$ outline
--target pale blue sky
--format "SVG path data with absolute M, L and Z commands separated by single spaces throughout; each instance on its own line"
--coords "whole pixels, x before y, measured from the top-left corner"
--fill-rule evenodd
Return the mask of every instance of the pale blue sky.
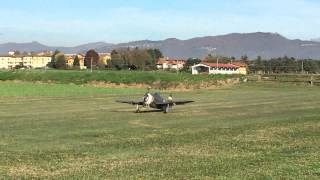
M 9 42 L 23 42 L 38 41 L 45 44 L 71 46 L 83 43 L 101 41 L 115 43 L 146 39 L 153 40 L 160 40 L 173 37 L 184 39 L 202 36 L 218 35 L 236 32 L 242 33 L 259 31 L 266 32 L 277 32 L 291 39 L 311 39 L 320 37 L 320 0 L 111 0 L 1 0 L 0 13 L 0 43 Z

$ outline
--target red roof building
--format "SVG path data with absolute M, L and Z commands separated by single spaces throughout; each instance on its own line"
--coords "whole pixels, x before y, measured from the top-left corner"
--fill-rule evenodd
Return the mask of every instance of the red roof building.
M 202 64 L 215 68 L 217 67 L 222 68 L 238 68 L 241 67 L 233 64 L 225 64 L 217 63 L 219 64 L 215 63 L 202 63 Z
M 185 67 L 186 61 L 184 60 L 179 60 L 169 59 L 165 59 L 161 58 L 163 59 L 159 59 L 156 64 L 158 69 L 171 69 L 178 70 L 183 69 L 184 65 Z
M 229 63 L 231 64 L 212 63 L 208 63 L 204 62 L 205 63 L 201 63 L 194 66 L 192 66 L 192 74 L 196 75 L 197 74 L 247 74 L 246 68 L 233 64 Z

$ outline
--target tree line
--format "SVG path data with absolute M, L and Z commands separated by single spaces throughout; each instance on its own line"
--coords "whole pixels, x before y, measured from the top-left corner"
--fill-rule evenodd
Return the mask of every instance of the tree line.
M 133 48 L 135 49 L 125 48 L 127 49 L 123 49 L 113 50 L 111 53 L 111 59 L 109 62 L 108 66 L 111 68 L 117 69 L 119 70 L 124 69 L 137 70 L 135 69 L 144 70 L 151 70 L 156 68 L 156 64 L 158 60 L 158 59 L 163 57 L 162 52 L 158 49 L 145 49 Z
M 163 57 L 162 52 L 158 49 L 152 49 L 127 48 L 123 49 L 113 50 L 111 53 L 111 59 L 106 63 L 95 50 L 91 50 L 87 51 L 83 59 L 85 67 L 89 68 L 100 69 L 105 69 L 105 68 L 121 70 L 121 69 L 140 70 L 152 70 L 156 68 L 156 64 L 159 59 Z M 56 50 L 52 56 L 51 62 L 49 63 L 49 67 L 57 69 L 68 69 L 66 56 L 60 51 Z M 76 55 L 73 60 L 73 64 L 72 68 L 78 68 L 80 65 L 80 58 Z
M 57 50 L 52 54 L 51 61 L 48 66 L 55 69 L 69 69 L 67 68 L 77 69 L 79 68 L 81 64 L 80 61 L 81 61 L 78 55 L 75 55 L 73 59 L 72 67 L 68 67 L 67 60 L 65 54 Z M 88 68 L 91 68 L 91 66 L 94 68 L 105 68 L 106 65 L 102 62 L 102 60 L 99 55 L 95 50 L 90 50 L 86 52 L 86 53 L 83 60 L 84 64 L 82 64 Z
M 244 55 L 238 60 L 234 57 L 214 56 L 210 54 L 202 60 L 197 58 L 191 58 L 187 59 L 184 69 L 181 71 L 190 71 L 191 66 L 204 62 L 217 63 L 215 62 L 224 63 L 241 62 L 248 65 L 248 71 L 251 73 L 299 73 L 320 73 L 320 61 L 311 59 L 297 59 L 293 57 L 287 57 L 287 56 L 276 58 L 268 59 L 264 59 L 260 56 L 253 60 L 249 60 L 248 56 Z M 107 66 L 101 62 L 101 59 L 98 53 L 94 50 L 90 50 L 85 54 L 84 59 L 84 64 L 87 68 L 91 68 L 91 64 L 95 68 L 99 69 L 106 68 L 121 70 L 121 69 L 140 70 L 152 70 L 156 69 L 156 64 L 159 59 L 163 57 L 162 52 L 158 49 L 150 49 L 128 48 L 124 48 L 120 49 L 114 50 L 111 53 L 111 58 L 108 62 Z M 66 56 L 61 52 L 55 51 L 52 56 L 52 60 L 48 67 L 59 69 L 67 69 Z M 80 60 L 78 56 L 75 56 L 73 63 L 73 67 L 80 67 Z
M 308 59 L 297 59 L 293 57 L 287 57 L 287 56 L 276 58 L 264 59 L 260 56 L 253 60 L 249 60 L 248 56 L 244 55 L 240 59 L 236 59 L 235 57 L 213 56 L 210 54 L 202 60 L 197 58 L 189 58 L 186 62 L 186 64 L 183 71 L 190 71 L 191 66 L 198 64 L 202 62 L 215 63 L 227 63 L 240 62 L 247 65 L 249 73 L 260 74 L 284 73 L 320 73 L 320 60 Z
M 306 73 L 320 73 L 320 62 L 319 60 L 307 59 L 297 59 L 293 57 L 287 57 L 287 56 L 276 58 L 268 59 L 270 60 L 262 59 L 259 55 L 255 60 L 249 61 L 248 67 L 250 72 L 253 73 Z

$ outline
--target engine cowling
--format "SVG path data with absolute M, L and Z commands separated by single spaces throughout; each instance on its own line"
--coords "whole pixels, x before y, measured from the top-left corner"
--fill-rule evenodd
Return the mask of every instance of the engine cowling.
M 154 97 L 149 93 L 147 93 L 144 97 L 144 104 L 148 106 L 152 104 L 154 101 Z

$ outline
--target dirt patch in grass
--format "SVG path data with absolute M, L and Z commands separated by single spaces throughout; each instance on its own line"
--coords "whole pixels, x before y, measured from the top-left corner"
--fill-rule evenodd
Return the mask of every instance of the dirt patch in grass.
M 283 143 L 285 138 L 286 139 L 287 139 L 286 145 L 289 146 L 290 142 L 295 144 L 292 145 L 298 145 L 297 143 L 297 139 L 293 141 L 292 139 L 296 139 L 295 135 L 301 135 L 300 139 L 301 138 L 307 138 L 307 136 L 302 134 L 311 134 L 318 131 L 319 127 L 320 127 L 320 123 L 304 123 L 300 124 L 294 124 L 288 125 L 288 124 L 284 126 L 270 127 L 263 129 L 251 130 L 245 133 L 239 135 L 233 138 L 234 141 L 239 142 L 251 142 L 258 143 L 256 142 L 265 143 L 276 143 L 274 142 Z M 287 138 L 292 138 L 290 139 Z M 307 142 L 302 142 L 305 143 Z
M 131 120 L 133 121 L 129 121 L 128 124 L 136 126 L 144 127 L 151 128 L 161 128 L 161 126 L 154 125 L 148 124 L 144 122 L 141 120 Z
M 135 158 L 124 160 L 118 160 L 110 162 L 105 162 L 103 166 L 103 169 L 105 169 L 109 171 L 120 170 L 126 168 L 130 168 L 128 167 L 140 165 L 148 163 L 157 163 L 161 161 L 159 159 L 155 159 L 139 157 L 140 158 Z
M 27 177 L 40 178 L 49 177 L 53 177 L 61 173 L 53 172 L 55 171 L 50 172 L 39 167 L 38 167 L 31 165 L 24 164 L 20 164 L 20 165 L 9 167 L 8 168 L 7 172 L 9 177 L 11 177 L 15 179 L 18 179 L 22 177 Z
M 74 158 L 67 159 L 67 161 L 61 164 L 59 168 L 53 167 L 49 167 L 45 169 L 40 167 L 33 164 L 21 164 L 13 166 L 7 167 L 5 167 L 1 168 L 6 170 L 8 176 L 13 178 L 15 179 L 19 179 L 22 177 L 42 178 L 49 178 L 63 176 L 84 170 L 87 170 L 96 166 L 94 159 L 85 157 L 86 158 L 78 158 L 74 159 Z
M 64 163 L 61 167 L 57 169 L 47 170 L 31 165 L 22 165 L 10 167 L 8 171 L 8 176 L 15 178 L 23 177 L 44 178 L 61 177 L 81 171 L 88 171 L 92 169 L 99 169 L 104 171 L 108 171 L 110 172 L 120 170 L 134 166 L 140 165 L 148 163 L 157 163 L 161 161 L 159 159 L 140 157 L 136 157 L 127 159 L 109 160 L 103 160 L 97 161 L 92 158 L 87 157 L 85 158 L 68 159 L 68 162 Z

